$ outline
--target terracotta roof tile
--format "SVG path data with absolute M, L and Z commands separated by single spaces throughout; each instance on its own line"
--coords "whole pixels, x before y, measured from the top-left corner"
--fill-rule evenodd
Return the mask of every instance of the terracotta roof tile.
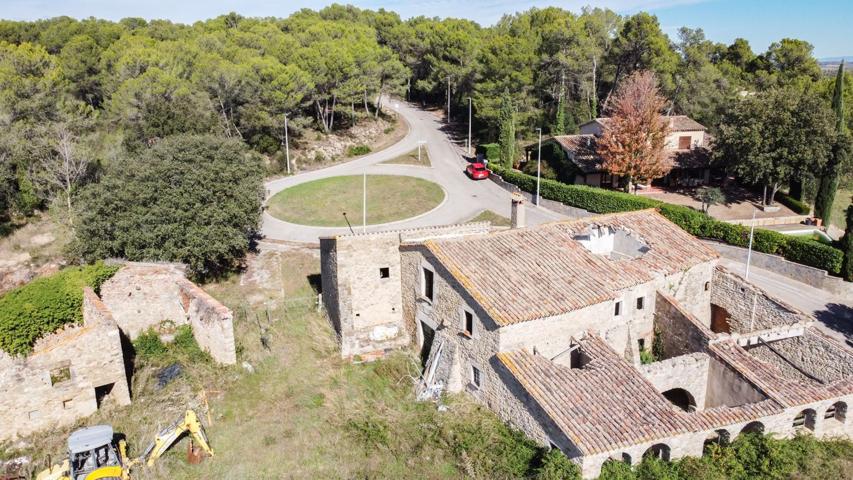
M 717 253 L 652 209 L 593 217 L 461 238 L 425 241 L 427 247 L 499 325 L 508 325 L 561 314 L 612 299 L 623 289 L 650 281 L 658 276 L 675 273 L 700 263 L 719 258 Z M 590 252 L 573 237 L 587 232 L 593 225 L 625 230 L 646 244 L 650 250 L 638 258 L 613 259 Z

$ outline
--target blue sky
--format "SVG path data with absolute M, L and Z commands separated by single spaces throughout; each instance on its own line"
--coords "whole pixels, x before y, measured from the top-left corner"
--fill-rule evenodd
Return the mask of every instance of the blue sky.
M 830 57 L 853 54 L 853 0 L 607 0 L 595 2 L 589 0 L 535 1 L 479 0 L 353 0 L 346 2 L 365 8 L 377 9 L 381 7 L 398 12 L 405 18 L 418 15 L 465 17 L 485 25 L 494 23 L 503 14 L 538 7 L 553 5 L 576 11 L 584 5 L 606 6 L 620 13 L 634 13 L 643 9 L 657 15 L 666 33 L 674 38 L 678 28 L 684 26 L 703 29 L 711 40 L 728 43 L 737 37 L 747 38 L 757 52 L 764 51 L 771 42 L 786 37 L 800 38 L 813 43 L 817 57 Z M 179 22 L 189 23 L 232 11 L 248 16 L 285 16 L 301 8 L 319 8 L 333 2 L 297 0 L 0 0 L 0 18 L 29 20 L 67 14 L 79 18 L 91 16 L 116 20 L 124 17 L 165 18 Z

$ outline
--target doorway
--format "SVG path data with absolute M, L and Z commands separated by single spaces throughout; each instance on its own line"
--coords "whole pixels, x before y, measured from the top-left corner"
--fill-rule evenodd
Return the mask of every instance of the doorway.
M 427 361 L 429 357 L 435 335 L 435 330 L 424 322 L 422 320 L 421 325 L 422 341 L 420 355 L 422 367 L 425 367 Z

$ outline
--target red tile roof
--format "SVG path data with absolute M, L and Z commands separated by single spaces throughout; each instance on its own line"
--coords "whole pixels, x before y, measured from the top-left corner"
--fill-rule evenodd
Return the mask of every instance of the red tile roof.
M 670 130 L 674 132 L 689 131 L 705 131 L 706 127 L 685 115 L 672 115 L 668 116 L 663 116 L 663 118 L 669 120 Z M 599 117 L 584 124 L 595 122 L 598 123 L 603 127 L 609 123 L 610 119 L 609 117 Z
M 561 314 L 612 299 L 623 289 L 650 281 L 659 276 L 675 273 L 719 257 L 716 252 L 653 210 L 643 210 L 580 219 L 543 225 L 531 228 L 506 230 L 485 235 L 425 241 L 426 246 L 499 325 L 508 325 Z M 648 246 L 648 251 L 638 258 L 613 259 L 590 252 L 573 237 L 586 233 L 593 225 L 625 230 Z

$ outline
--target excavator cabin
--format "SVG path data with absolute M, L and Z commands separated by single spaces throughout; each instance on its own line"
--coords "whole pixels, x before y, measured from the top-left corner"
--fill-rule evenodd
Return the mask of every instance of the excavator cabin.
M 112 427 L 107 425 L 99 425 L 78 430 L 72 433 L 68 440 L 68 450 L 70 462 L 69 471 L 71 480 L 87 480 L 91 478 L 107 479 L 111 478 L 122 479 L 123 475 L 125 459 L 121 448 L 116 444 Z

